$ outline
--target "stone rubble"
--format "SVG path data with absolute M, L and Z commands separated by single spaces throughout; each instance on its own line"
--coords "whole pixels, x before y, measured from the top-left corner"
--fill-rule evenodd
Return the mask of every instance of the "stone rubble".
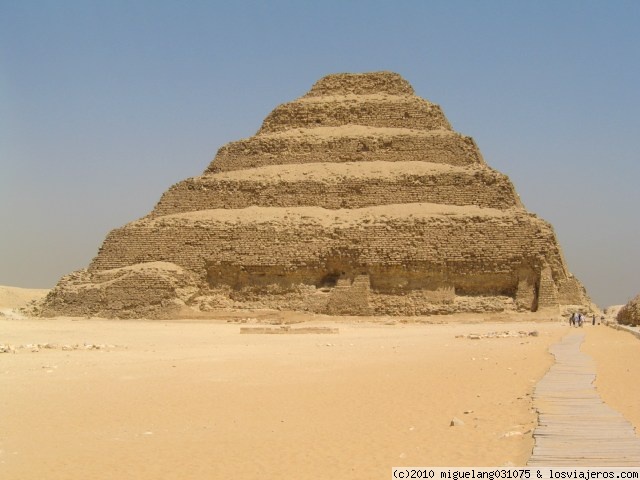
M 108 351 L 123 348 L 123 346 L 108 344 L 69 344 L 42 343 L 24 344 L 16 345 L 0 343 L 0 353 L 17 353 L 20 351 L 28 351 L 36 353 L 42 350 L 59 350 L 63 351 L 82 350 L 101 350 Z
M 640 294 L 639 294 L 620 309 L 617 315 L 617 319 L 618 323 L 625 325 L 636 326 L 640 325 Z
M 456 338 L 464 338 L 476 340 L 480 339 L 493 338 L 519 338 L 532 336 L 535 337 L 539 336 L 539 333 L 536 329 L 531 331 L 504 331 L 498 332 L 496 331 L 483 334 L 475 333 L 471 333 L 466 335 L 456 335 Z

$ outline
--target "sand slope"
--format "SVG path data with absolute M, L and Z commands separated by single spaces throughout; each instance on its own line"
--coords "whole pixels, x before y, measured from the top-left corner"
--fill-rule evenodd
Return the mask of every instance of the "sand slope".
M 49 291 L 49 289 L 33 289 L 5 286 L 0 286 L 0 309 L 8 309 L 17 308 L 25 305 L 32 300 L 37 300 L 44 297 Z

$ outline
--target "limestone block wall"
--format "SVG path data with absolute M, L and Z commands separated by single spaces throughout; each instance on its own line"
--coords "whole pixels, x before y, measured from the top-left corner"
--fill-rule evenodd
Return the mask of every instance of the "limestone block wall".
M 579 305 L 584 303 L 589 299 L 583 285 L 572 275 L 565 271 L 565 275 L 558 275 L 554 269 L 552 274 L 557 287 L 558 293 L 557 292 L 558 303 L 562 305 Z
M 67 276 L 49 293 L 41 313 L 45 316 L 65 315 L 76 316 L 96 316 L 130 318 L 169 316 L 178 313 L 186 308 L 186 302 L 199 290 L 191 273 L 177 266 L 163 262 L 153 262 L 148 264 L 129 266 L 112 270 L 90 273 L 85 270 L 78 271 Z
M 373 95 L 360 95 L 356 96 L 316 97 L 303 98 L 277 106 L 266 118 L 257 134 L 270 133 L 298 128 L 327 127 L 351 124 L 378 127 L 386 127 L 409 128 L 423 130 L 432 130 L 439 129 L 450 130 L 451 126 L 440 107 L 418 97 Z
M 409 203 L 433 203 L 455 205 L 474 205 L 491 208 L 504 209 L 522 206 L 508 177 L 488 169 L 464 170 L 454 170 L 442 172 L 412 173 L 410 165 L 405 173 L 391 176 L 355 175 L 351 174 L 317 177 L 302 174 L 294 177 L 248 175 L 244 177 L 213 175 L 191 178 L 177 184 L 164 193 L 151 215 L 156 216 L 211 209 L 237 209 L 252 206 L 317 206 L 330 209 L 355 208 L 386 204 Z
M 372 310 L 379 314 L 400 316 L 435 315 L 445 315 L 464 312 L 483 314 L 516 310 L 512 297 L 503 296 L 487 296 L 457 297 L 451 302 L 432 302 L 423 291 L 418 290 L 406 292 L 402 295 L 384 294 L 371 294 L 369 303 Z
M 342 95 L 361 95 L 376 94 L 399 95 L 414 95 L 414 90 L 410 83 L 400 75 L 394 72 L 378 72 L 374 75 L 368 75 L 345 73 L 329 75 L 324 77 L 314 84 L 309 92 L 303 97 L 329 96 Z
M 545 266 L 540 273 L 539 288 L 538 290 L 537 307 L 539 309 L 543 308 L 558 307 L 558 290 L 555 282 L 553 278 L 553 273 L 549 267 Z
M 371 310 L 369 302 L 370 290 L 369 275 L 357 275 L 352 282 L 348 281 L 342 284 L 339 282 L 331 292 L 324 311 L 325 312 L 332 315 L 371 315 Z
M 559 276 L 564 268 L 547 246 L 555 241 L 551 227 L 531 215 L 509 212 L 485 217 L 470 215 L 397 216 L 383 220 L 364 217 L 360 222 L 347 223 L 344 212 L 337 211 L 333 222 L 319 221 L 317 216 L 295 218 L 295 209 L 284 209 L 281 217 L 268 219 L 269 211 L 253 207 L 254 215 L 266 217 L 263 221 L 220 221 L 209 211 L 203 217 L 190 214 L 162 217 L 156 220 L 143 220 L 111 232 L 89 268 L 90 272 L 117 268 L 126 265 L 156 261 L 172 262 L 196 274 L 201 285 L 235 283 L 234 288 L 242 288 L 241 278 L 250 285 L 262 277 L 264 282 L 279 284 L 282 278 L 317 285 L 326 276 L 338 271 L 352 277 L 358 274 L 370 274 L 372 290 L 393 292 L 399 289 L 432 289 L 453 285 L 457 294 L 515 294 L 519 278 L 514 272 L 527 267 L 537 276 L 545 262 Z M 240 271 L 248 272 L 245 277 L 237 276 Z
M 335 129 L 310 129 L 297 135 L 289 132 L 285 134 L 258 135 L 250 138 L 230 143 L 220 148 L 216 156 L 204 173 L 211 173 L 260 167 L 270 165 L 323 163 L 328 162 L 367 162 L 384 161 L 388 162 L 411 161 L 420 161 L 453 165 L 470 165 L 485 164 L 477 146 L 472 138 L 449 131 L 420 132 L 403 129 L 387 129 L 383 132 L 366 130 L 360 135 L 346 134 L 353 129 L 343 126 L 332 134 L 314 135 L 314 130 L 337 130 Z M 327 151 L 332 151 L 331 155 L 327 155 Z
M 535 311 L 537 308 L 537 299 L 538 289 L 537 287 L 538 277 L 534 271 L 530 270 L 520 269 L 518 277 L 518 283 L 515 298 L 516 305 L 518 309 L 523 310 Z

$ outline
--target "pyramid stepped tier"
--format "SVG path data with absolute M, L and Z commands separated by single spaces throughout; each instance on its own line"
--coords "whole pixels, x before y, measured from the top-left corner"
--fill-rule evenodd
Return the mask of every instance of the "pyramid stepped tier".
M 329 75 L 324 77 L 314 84 L 309 92 L 303 97 L 334 96 L 383 94 L 401 96 L 415 96 L 414 88 L 399 74 L 392 72 L 379 72 L 374 74 L 356 74 L 346 73 Z
M 233 171 L 191 178 L 174 185 L 164 194 L 152 213 L 156 216 L 192 211 L 226 208 L 244 208 L 252 205 L 261 206 L 317 206 L 329 209 L 352 208 L 389 204 L 418 203 L 433 203 L 457 205 L 473 205 L 502 209 L 522 206 L 512 184 L 506 176 L 488 168 L 470 167 L 466 168 L 422 162 L 377 162 L 367 164 L 365 169 L 361 163 L 292 165 L 262 167 L 244 171 Z
M 534 292 L 544 270 L 549 268 L 548 282 L 558 296 L 570 296 L 575 286 L 567 274 L 557 248 L 548 249 L 556 243 L 552 229 L 545 222 L 521 210 L 501 210 L 429 204 L 408 204 L 399 212 L 395 205 L 331 211 L 317 207 L 252 207 L 245 209 L 222 209 L 163 216 L 156 219 L 143 219 L 111 232 L 99 254 L 89 267 L 90 273 L 155 262 L 169 262 L 193 273 L 211 288 L 231 287 L 234 291 L 268 289 L 273 294 L 287 294 L 298 285 L 317 289 L 333 286 L 339 277 L 352 282 L 358 275 L 368 275 L 372 292 L 388 295 L 416 292 L 425 293 L 450 289 L 457 295 L 521 297 L 534 301 Z
M 582 285 L 569 273 L 551 226 L 525 209 L 508 177 L 488 167 L 473 140 L 452 130 L 440 107 L 416 96 L 410 84 L 396 73 L 331 74 L 317 82 L 306 95 L 272 110 L 255 136 L 224 145 L 202 175 L 181 181 L 169 189 L 147 216 L 110 232 L 89 268 L 64 276 L 43 302 L 42 315 L 95 315 L 109 317 L 176 317 L 207 316 L 210 311 L 233 308 L 264 308 L 308 311 L 336 315 L 417 315 L 550 309 L 557 313 L 562 305 L 591 305 Z
M 327 97 L 309 97 L 279 106 L 268 115 L 258 133 L 271 133 L 296 128 L 330 127 L 351 124 L 378 127 L 398 127 L 425 130 L 445 129 L 450 131 L 451 127 L 440 107 L 418 97 L 396 96 L 384 95 L 354 95 Z
M 322 272 L 322 257 L 333 255 L 353 263 L 350 269 L 375 265 L 379 268 L 428 263 L 430 270 L 452 274 L 454 270 L 468 282 L 473 282 L 474 274 L 484 272 L 494 275 L 511 274 L 514 265 L 551 263 L 559 276 L 563 272 L 561 264 L 553 260 L 558 251 L 547 251 L 547 246 L 554 241 L 553 231 L 545 222 L 521 210 L 504 210 L 431 204 L 406 204 L 400 211 L 395 204 L 355 209 L 328 210 L 318 207 L 251 207 L 244 209 L 216 209 L 141 219 L 111 232 L 88 270 L 97 272 L 135 264 L 161 261 L 173 263 L 204 276 L 206 265 L 224 263 L 257 267 L 282 267 L 282 271 L 299 269 L 306 266 Z M 479 250 L 484 254 L 478 259 Z
M 352 125 L 430 130 L 442 129 L 451 130 L 451 126 L 439 106 L 431 103 L 415 95 L 411 86 L 397 74 L 382 73 L 371 75 L 359 75 L 341 74 L 325 77 L 315 84 L 308 94 L 292 102 L 280 105 L 267 116 L 258 134 L 270 133 L 298 128 L 308 128 Z
M 425 131 L 403 128 L 387 128 L 344 125 L 336 127 L 301 128 L 270 134 L 260 134 L 247 139 L 231 143 L 221 148 L 206 172 L 214 172 L 253 168 L 266 165 L 293 164 L 302 164 L 322 162 L 387 161 L 419 161 L 457 165 L 485 164 L 473 139 L 452 131 L 442 130 Z

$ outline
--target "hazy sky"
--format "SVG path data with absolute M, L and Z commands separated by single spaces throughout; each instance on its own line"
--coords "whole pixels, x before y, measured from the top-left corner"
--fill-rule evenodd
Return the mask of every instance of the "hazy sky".
M 600 306 L 624 303 L 640 292 L 640 152 L 640 2 L 604 1 L 302 1 L 226 2 L 204 1 L 31 1 L 0 0 L 0 284 L 30 287 L 52 287 L 60 276 L 88 265 L 108 231 L 147 214 L 170 184 L 202 172 L 222 144 L 253 135 L 270 110 L 305 93 L 317 79 L 329 73 L 392 70 L 404 76 L 420 96 L 441 105 L 455 130 L 475 138 L 488 164 L 510 177 L 527 208 L 553 224 L 569 266 Z

